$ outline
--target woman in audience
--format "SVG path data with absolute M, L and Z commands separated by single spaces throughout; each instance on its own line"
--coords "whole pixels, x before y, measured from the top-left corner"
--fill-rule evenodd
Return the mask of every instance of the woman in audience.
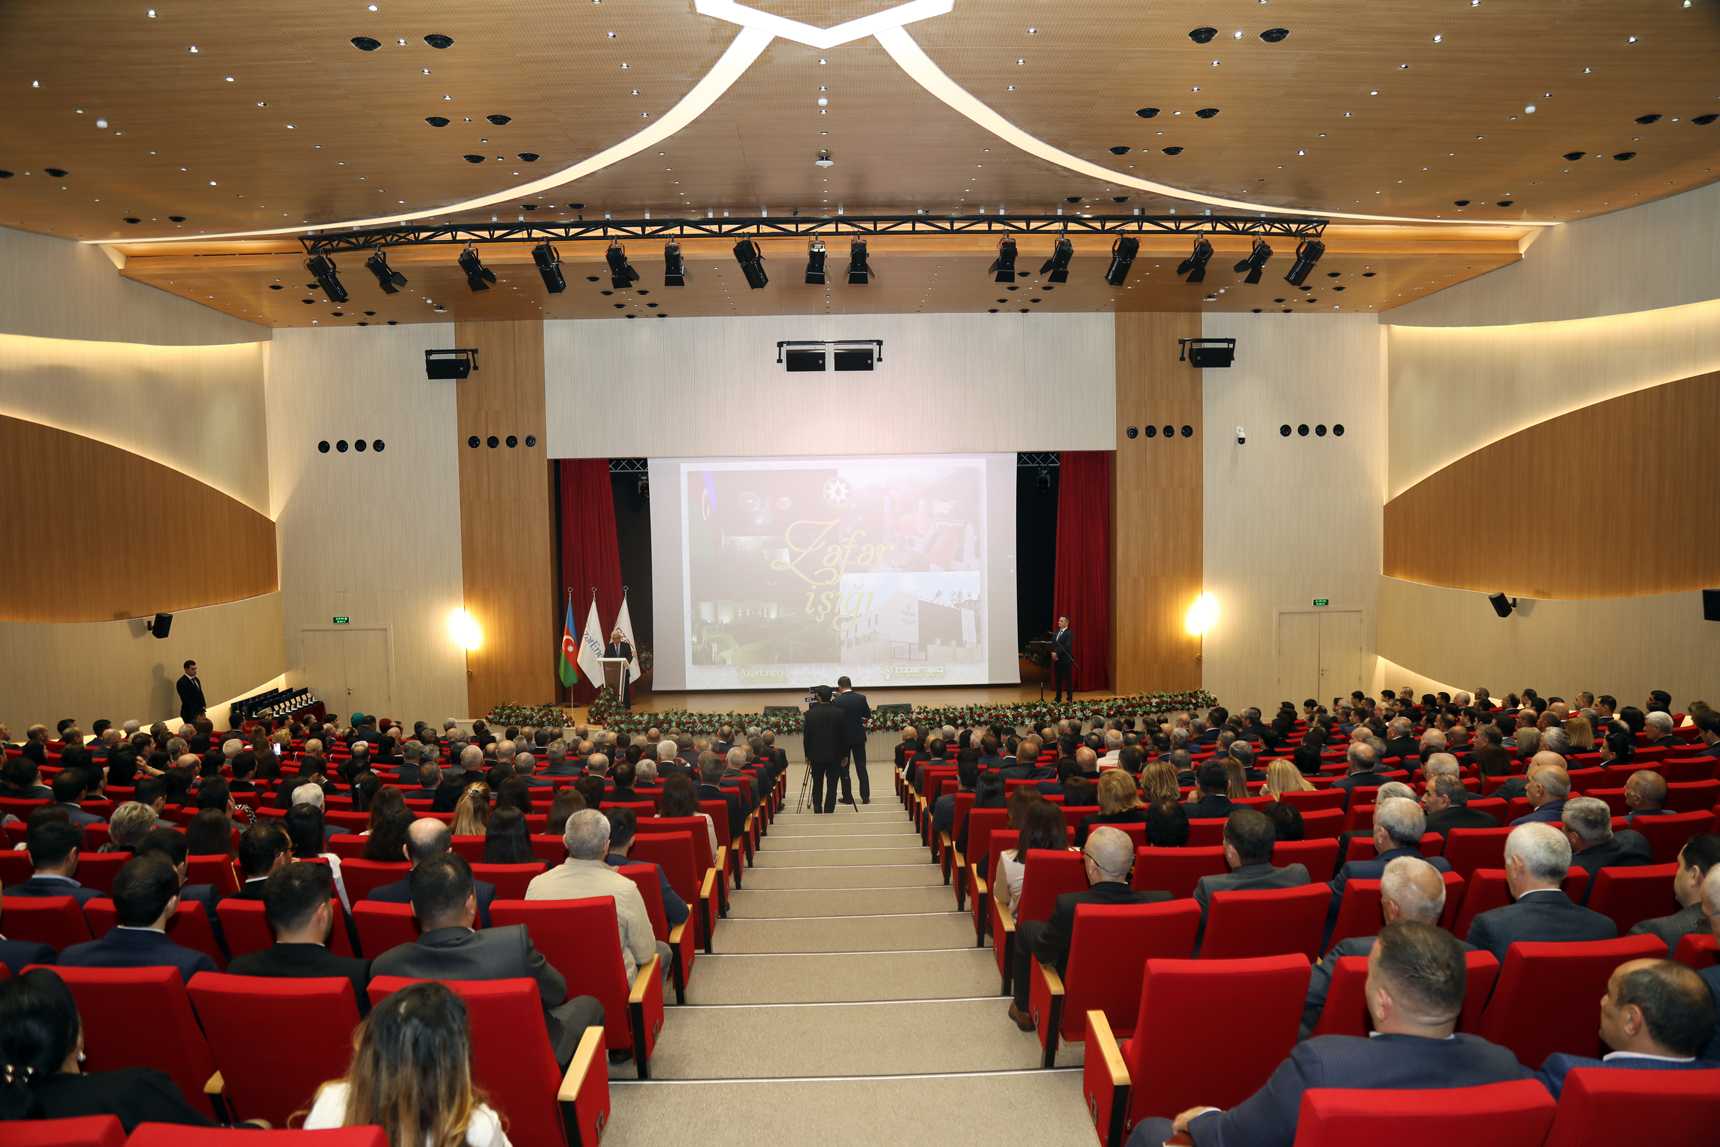
M 551 835 L 562 836 L 565 831 L 566 820 L 573 813 L 586 807 L 584 799 L 576 788 L 569 786 L 557 791 L 549 809 L 547 817 L 546 832 Z
M 1110 769 L 1101 774 L 1098 784 L 1099 813 L 1087 815 L 1080 820 L 1076 835 L 1076 845 L 1084 846 L 1091 827 L 1103 824 L 1144 823 L 1146 818 L 1134 780 L 1120 769 Z
M 352 812 L 372 812 L 374 799 L 383 786 L 383 780 L 367 768 L 353 776 L 349 789 L 349 793 L 352 803 Z
M 335 890 L 343 906 L 350 912 L 350 902 L 341 876 L 340 857 L 324 850 L 325 826 L 323 811 L 314 805 L 300 804 L 290 808 L 281 823 L 288 836 L 294 861 L 323 861 L 329 865 Z
M 1002 908 L 1010 908 L 1020 895 L 1028 851 L 1033 849 L 1062 851 L 1068 849 L 1065 813 L 1058 804 L 1041 799 L 1031 788 L 1022 787 L 1010 799 L 1012 820 L 1018 807 L 1020 811 L 1019 827 L 1014 848 L 999 853 L 997 870 L 1000 880 L 993 886 L 993 893 Z M 1015 798 L 1030 792 L 1030 797 L 1018 806 Z
M 1095 784 L 1084 776 L 1077 774 L 1070 777 L 1063 782 L 1064 796 L 1064 806 L 1066 810 L 1097 807 L 1097 790 Z
M 191 789 L 196 777 L 195 771 L 189 767 L 177 766 L 167 770 L 163 776 L 166 786 L 166 804 L 170 806 L 184 806 L 191 803 Z
M 1567 719 L 1564 727 L 1570 738 L 1573 753 L 1585 754 L 1596 751 L 1594 733 L 1590 722 L 1582 716 L 1574 716 Z
M 1190 833 L 1189 820 L 1186 812 L 1175 799 L 1158 799 L 1146 807 L 1146 837 L 1148 845 L 1154 847 L 1183 847 L 1187 845 Z
M 116 1116 L 128 1134 L 142 1121 L 211 1127 L 216 1124 L 189 1105 L 169 1074 L 157 1068 L 139 1066 L 86 1074 L 80 1067 L 85 1058 L 82 1024 L 73 995 L 54 970 L 38 968 L 0 985 L 0 1058 L 5 1064 L 0 1080 L 0 1121 L 71 1118 L 104 1115 Z M 252 1120 L 249 1125 L 267 1129 L 267 1121 Z
M 538 862 L 533 854 L 525 814 L 515 807 L 501 806 L 495 810 L 488 823 L 482 864 L 521 864 Z
M 1601 766 L 1620 766 L 1630 764 L 1635 752 L 1635 739 L 1624 722 L 1615 719 L 1608 726 L 1600 748 Z
M 1305 837 L 1305 829 L 1301 810 L 1294 805 L 1278 801 L 1274 801 L 1262 806 L 1261 810 L 1274 825 L 1275 839 L 1279 841 L 1302 841 Z
M 700 808 L 698 794 L 690 779 L 678 774 L 668 778 L 664 783 L 661 797 L 658 802 L 660 817 L 669 818 L 700 816 L 705 820 L 713 857 L 719 847 L 712 817 Z
M 606 792 L 602 776 L 586 775 L 575 781 L 574 786 L 585 801 L 587 808 L 601 809 Z
M 207 808 L 199 812 L 186 828 L 185 835 L 188 855 L 196 856 L 211 855 L 223 856 L 231 859 L 236 855 L 233 844 L 232 824 L 221 809 Z
M 378 816 L 373 813 L 364 844 L 359 854 L 360 860 L 399 863 L 405 859 L 404 848 L 408 840 L 409 831 L 416 817 L 412 811 L 403 806 L 388 809 Z
M 1006 783 L 999 772 L 988 770 L 980 775 L 976 782 L 973 809 L 1006 808 Z M 956 841 L 957 850 L 965 855 L 968 847 L 968 828 L 971 821 L 964 823 Z
M 1227 798 L 1233 801 L 1245 799 L 1250 795 L 1247 786 L 1247 771 L 1239 759 L 1227 755 L 1224 759 L 1227 777 Z
M 1145 803 L 1149 804 L 1160 800 L 1181 801 L 1181 793 L 1174 768 L 1169 762 L 1156 760 L 1147 763 L 1143 768 L 1140 775 L 1140 788 Z
M 379 778 L 372 778 L 379 781 L 368 798 L 367 808 L 370 815 L 366 827 L 361 835 L 370 835 L 374 833 L 378 825 L 390 812 L 406 809 L 404 792 L 398 785 L 382 785 Z M 355 790 L 354 799 L 354 811 L 367 811 L 358 807 L 358 798 Z
M 1319 775 L 1323 764 L 1319 748 L 1305 740 L 1292 752 L 1292 763 L 1299 773 L 1305 777 Z
M 509 776 L 500 782 L 496 794 L 496 809 L 510 807 L 518 810 L 523 814 L 532 814 L 534 810 L 530 785 L 520 776 Z
M 469 1023 L 465 1003 L 443 984 L 427 980 L 404 987 L 374 1006 L 358 1030 L 352 1061 L 346 1077 L 323 1084 L 303 1125 L 308 1130 L 379 1124 L 392 1147 L 512 1147 L 499 1118 L 472 1080 Z
M 1531 726 L 1515 730 L 1514 737 L 1517 750 L 1515 771 L 1520 772 L 1540 748 L 1541 740 L 1539 731 Z
M 491 811 L 490 797 L 491 791 L 487 784 L 476 783 L 467 787 L 456 805 L 452 826 L 452 834 L 458 836 L 484 836 Z
M 1268 766 L 1265 792 L 1276 802 L 1281 801 L 1283 792 L 1313 791 L 1315 787 L 1304 776 L 1294 763 L 1282 760 L 1275 760 Z

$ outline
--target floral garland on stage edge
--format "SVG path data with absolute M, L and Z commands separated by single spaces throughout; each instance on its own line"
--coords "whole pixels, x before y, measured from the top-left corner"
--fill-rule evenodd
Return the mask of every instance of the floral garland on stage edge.
M 532 706 L 517 704 L 505 704 L 494 707 L 484 719 L 489 725 L 501 728 L 513 727 L 528 728 L 560 727 L 568 723 L 566 710 L 552 706 Z

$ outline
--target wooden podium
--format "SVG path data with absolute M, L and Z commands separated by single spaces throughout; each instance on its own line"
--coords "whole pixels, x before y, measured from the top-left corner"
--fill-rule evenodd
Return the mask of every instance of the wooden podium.
M 629 700 L 624 687 L 628 670 L 629 660 L 625 658 L 606 658 L 599 658 L 602 669 L 604 686 L 610 690 L 620 704 L 627 705 Z

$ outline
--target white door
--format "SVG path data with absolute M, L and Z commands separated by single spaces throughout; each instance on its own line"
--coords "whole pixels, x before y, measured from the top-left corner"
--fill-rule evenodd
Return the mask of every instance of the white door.
M 1312 612 L 1283 612 L 1278 615 L 1277 650 L 1277 700 L 1288 700 L 1299 707 L 1304 699 L 1312 697 L 1324 704 L 1329 701 L 1320 679 L 1320 615 Z
M 1354 690 L 1362 688 L 1362 612 L 1358 611 L 1328 611 L 1320 613 L 1320 689 L 1316 696 L 1323 699 L 1350 694 Z
M 325 630 L 307 629 L 302 632 L 304 683 L 327 707 L 330 715 L 345 719 L 355 712 L 388 715 L 392 706 L 387 633 L 380 629 L 351 629 Z

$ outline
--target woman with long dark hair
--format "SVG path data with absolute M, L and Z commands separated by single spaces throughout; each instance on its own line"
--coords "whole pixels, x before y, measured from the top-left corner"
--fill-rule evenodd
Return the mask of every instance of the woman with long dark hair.
M 399 863 L 405 860 L 404 849 L 408 841 L 410 829 L 416 818 L 412 810 L 403 807 L 387 809 L 380 817 L 372 816 L 371 828 L 359 855 L 360 860 Z
M 532 853 L 530 837 L 524 813 L 514 807 L 503 806 L 495 810 L 488 822 L 482 864 L 520 864 L 536 862 L 537 858 Z
M 1001 852 L 998 862 L 998 874 L 1000 878 L 992 889 L 1001 907 L 1010 908 L 1020 894 L 1028 850 L 1064 850 L 1068 848 L 1066 815 L 1059 804 L 1041 799 L 1030 787 L 1017 788 L 1015 797 L 1025 793 L 1034 793 L 1021 810 L 1018 832 L 1014 848 Z
M 340 859 L 335 853 L 324 851 L 325 825 L 322 808 L 309 804 L 300 804 L 292 807 L 280 821 L 288 836 L 294 861 L 323 861 L 329 865 L 335 890 L 344 908 L 350 913 L 351 907 L 341 874 Z

